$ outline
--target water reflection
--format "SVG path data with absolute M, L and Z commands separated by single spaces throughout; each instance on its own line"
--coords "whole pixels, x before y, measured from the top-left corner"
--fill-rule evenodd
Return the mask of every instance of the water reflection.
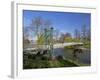
M 57 48 L 55 49 L 54 50 L 53 56 L 54 55 L 55 56 L 59 56 L 59 55 L 64 57 L 65 58 L 70 59 L 74 61 L 77 61 L 78 63 L 90 65 L 91 63 L 91 57 L 90 50 L 83 50 L 82 52 L 78 51 L 74 51 L 70 49 L 67 49 L 65 52 L 64 48 Z

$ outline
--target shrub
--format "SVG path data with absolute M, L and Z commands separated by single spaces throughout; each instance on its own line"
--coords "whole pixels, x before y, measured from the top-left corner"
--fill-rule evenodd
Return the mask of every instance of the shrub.
M 64 58 L 60 55 L 55 58 L 58 60 L 62 60 Z

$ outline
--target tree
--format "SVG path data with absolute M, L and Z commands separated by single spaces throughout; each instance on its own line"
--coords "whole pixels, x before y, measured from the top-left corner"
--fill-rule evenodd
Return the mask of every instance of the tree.
M 43 39 L 44 35 L 43 37 L 45 31 L 43 30 L 47 29 L 51 29 L 50 28 L 52 24 L 50 20 L 45 20 L 41 17 L 39 16 L 37 17 L 36 17 L 33 19 L 32 20 L 30 29 L 33 30 L 33 31 L 35 34 L 37 38 L 37 44 L 41 44 L 44 43 L 44 39 L 43 41 L 44 37 Z
M 64 39 L 65 39 L 64 33 L 61 33 L 60 38 L 60 42 L 63 43 L 64 43 Z
M 72 42 L 73 41 L 71 33 L 65 32 L 67 33 L 61 33 L 60 40 L 61 43 L 68 42 Z
M 73 41 L 71 33 L 67 32 L 66 32 L 64 36 L 65 36 L 64 41 L 65 42 L 72 42 Z
M 29 32 L 29 27 L 24 27 L 23 34 L 23 46 L 24 48 L 29 44 L 31 43 L 30 38 L 30 33 L 29 35 L 30 30 Z
M 74 35 L 75 39 L 80 39 L 81 37 L 80 31 L 77 29 L 75 29 Z
M 71 33 L 66 32 L 65 35 L 65 37 L 68 37 L 72 38 Z
M 33 31 L 34 31 L 37 37 L 37 39 L 40 35 L 42 31 L 40 30 L 44 30 L 42 28 L 43 23 L 43 19 L 39 16 L 40 17 L 36 17 L 32 20 L 31 27 Z
M 91 31 L 89 27 L 87 30 L 87 40 L 91 40 Z
M 43 24 L 44 28 L 48 28 L 47 29 L 49 28 L 49 30 L 52 25 L 52 22 L 49 20 L 45 20 Z
M 82 33 L 81 36 L 82 34 L 82 39 L 83 41 L 86 40 L 87 34 L 87 30 L 86 25 L 83 25 L 82 29 Z
M 54 37 L 55 42 L 58 42 L 60 33 L 59 30 L 55 29 L 57 30 L 54 30 L 54 35 L 53 33 Z
M 38 39 L 37 41 L 39 45 L 41 45 L 45 44 L 45 41 L 44 34 L 41 34 Z

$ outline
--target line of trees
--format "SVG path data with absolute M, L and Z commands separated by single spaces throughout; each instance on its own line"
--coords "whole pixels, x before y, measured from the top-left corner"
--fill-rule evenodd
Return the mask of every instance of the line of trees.
M 32 19 L 30 26 L 26 27 L 24 27 L 23 40 L 24 44 L 29 44 L 31 42 L 31 38 L 35 38 L 35 42 L 36 40 L 38 44 L 44 44 L 45 40 L 44 42 L 44 33 L 45 29 L 50 29 L 53 25 L 53 23 L 49 20 L 44 20 L 42 17 L 38 16 L 39 17 L 34 17 L 36 18 Z M 68 42 L 83 41 L 88 40 L 89 41 L 91 39 L 90 28 L 89 28 L 85 25 L 83 25 L 81 30 L 75 29 L 74 32 L 74 37 L 72 37 L 72 34 L 68 32 L 64 33 L 62 33 L 58 30 L 57 29 L 53 29 L 53 39 L 54 43 L 61 43 Z
M 90 28 L 85 25 L 83 25 L 81 31 L 80 31 L 77 29 L 75 29 L 74 33 L 74 37 L 76 40 L 83 41 L 83 42 L 87 40 L 89 41 L 91 39 L 91 35 Z

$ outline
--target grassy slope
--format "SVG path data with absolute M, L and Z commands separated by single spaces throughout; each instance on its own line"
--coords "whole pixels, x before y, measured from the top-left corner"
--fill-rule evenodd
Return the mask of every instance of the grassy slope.
M 24 62 L 23 67 L 23 69 L 31 69 L 36 68 L 34 69 L 39 68 L 51 68 L 64 67 L 72 67 L 79 66 L 77 64 L 70 61 L 61 59 L 59 60 L 57 59 L 53 60 L 49 60 L 45 59 L 43 60 L 39 58 L 37 59 L 30 59 L 26 58 L 28 59 L 24 59 L 23 64 Z

